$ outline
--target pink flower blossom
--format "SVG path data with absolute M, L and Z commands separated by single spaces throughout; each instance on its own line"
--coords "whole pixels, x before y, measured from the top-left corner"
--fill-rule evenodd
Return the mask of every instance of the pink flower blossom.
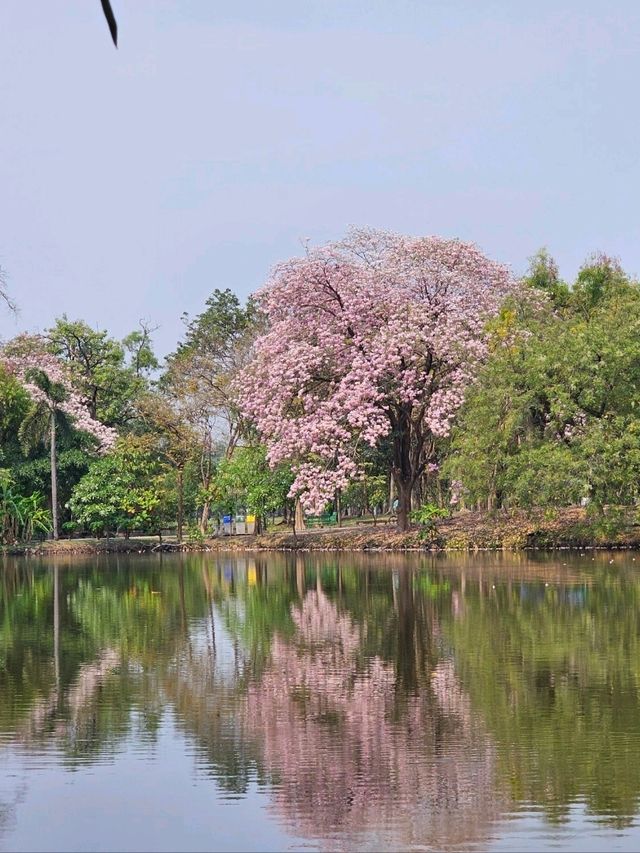
M 57 358 L 46 350 L 44 342 L 39 336 L 19 335 L 0 351 L 0 363 L 6 370 L 17 378 L 34 402 L 42 402 L 63 412 L 70 417 L 76 429 L 89 433 L 97 440 L 101 451 L 105 452 L 113 446 L 117 437 L 116 431 L 93 418 L 81 398 L 72 386 L 71 379 L 63 363 Z M 42 389 L 29 378 L 35 370 L 44 373 L 50 382 L 63 386 L 65 393 L 64 401 L 54 403 Z
M 246 415 L 252 418 L 268 448 L 269 462 L 292 461 L 296 475 L 290 494 L 299 495 L 306 510 L 318 511 L 360 472 L 358 461 L 363 445 L 376 446 L 385 436 L 406 430 L 420 453 L 430 437 L 446 437 L 479 364 L 486 354 L 485 323 L 516 285 L 507 268 L 486 258 L 473 244 L 433 237 L 414 238 L 373 231 L 353 231 L 344 242 L 327 245 L 278 266 L 258 297 L 269 327 L 258 340 L 252 373 L 241 392 L 241 404 Z M 414 464 L 423 471 L 431 459 L 418 457 Z

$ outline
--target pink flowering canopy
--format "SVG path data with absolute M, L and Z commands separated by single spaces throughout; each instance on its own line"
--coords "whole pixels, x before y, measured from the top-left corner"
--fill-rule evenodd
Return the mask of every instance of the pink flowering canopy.
M 98 442 L 101 452 L 106 452 L 114 445 L 117 437 L 116 431 L 93 418 L 81 397 L 74 389 L 64 364 L 55 356 L 46 351 L 44 343 L 38 336 L 21 335 L 0 351 L 0 364 L 10 373 L 16 377 L 33 400 L 55 408 L 65 413 L 72 421 L 75 428 L 93 436 Z M 65 392 L 64 400 L 54 403 L 40 387 L 29 378 L 37 371 L 45 374 L 50 382 L 62 386 Z
M 268 448 L 269 462 L 292 461 L 296 475 L 290 495 L 299 496 L 306 510 L 316 512 L 361 473 L 358 460 L 363 446 L 375 447 L 386 437 L 390 438 L 391 469 L 397 484 L 406 492 L 430 464 L 433 470 L 433 440 L 448 435 L 454 418 L 486 352 L 485 323 L 515 286 L 508 268 L 485 257 L 474 244 L 437 237 L 407 237 L 384 232 L 355 230 L 342 242 L 329 244 L 278 266 L 258 298 L 267 320 L 267 331 L 257 341 L 253 370 L 241 396 L 245 413 L 253 419 Z

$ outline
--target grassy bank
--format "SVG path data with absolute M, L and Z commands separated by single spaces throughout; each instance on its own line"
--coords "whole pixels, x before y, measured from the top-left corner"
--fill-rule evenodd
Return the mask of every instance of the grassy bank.
M 30 555 L 113 553 L 145 553 L 161 551 L 209 551 L 224 550 L 249 551 L 266 550 L 353 551 L 376 551 L 434 550 L 451 551 L 546 549 L 563 548 L 640 548 L 640 528 L 637 511 L 633 509 L 610 511 L 603 517 L 592 518 L 581 508 L 566 508 L 552 512 L 539 510 L 533 511 L 461 512 L 441 521 L 429 532 L 416 528 L 399 534 L 391 524 L 366 524 L 308 530 L 294 536 L 290 528 L 270 531 L 261 535 L 213 538 L 197 544 L 178 544 L 169 540 L 159 543 L 157 538 L 70 539 L 4 547 L 4 553 Z
M 3 546 L 2 550 L 4 554 L 34 556 L 86 554 L 117 553 L 125 554 L 140 553 L 147 553 L 159 550 L 189 550 L 191 546 L 167 542 L 163 543 L 160 549 L 157 537 L 127 538 L 95 538 L 50 540 Z
M 568 508 L 551 512 L 533 511 L 461 512 L 439 522 L 436 528 L 430 531 L 413 528 L 405 533 L 398 533 L 392 525 L 367 525 L 306 531 L 294 536 L 291 530 L 267 533 L 259 536 L 229 537 L 207 543 L 211 549 L 238 550 L 310 550 L 355 551 L 377 550 L 388 551 L 419 550 L 465 551 L 484 550 L 511 550 L 597 547 L 602 548 L 640 548 L 640 525 L 636 523 L 636 512 L 632 509 L 597 519 L 589 518 L 585 510 L 580 508 Z

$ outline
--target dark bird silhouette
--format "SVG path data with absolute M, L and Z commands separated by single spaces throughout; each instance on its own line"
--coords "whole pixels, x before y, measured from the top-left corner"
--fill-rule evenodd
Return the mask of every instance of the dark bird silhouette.
M 101 0 L 102 8 L 109 27 L 110 33 L 115 46 L 117 47 L 117 43 L 118 31 L 117 24 L 111 5 L 110 0 Z

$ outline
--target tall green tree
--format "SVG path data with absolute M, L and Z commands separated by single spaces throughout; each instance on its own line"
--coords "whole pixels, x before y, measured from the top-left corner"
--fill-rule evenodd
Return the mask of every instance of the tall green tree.
M 144 437 L 128 436 L 120 441 L 110 453 L 93 462 L 87 473 L 74 488 L 69 504 L 74 522 L 96 533 L 123 531 L 126 535 L 135 530 L 145 532 L 157 532 L 161 528 L 164 518 L 163 472 L 161 463 L 148 435 Z
M 82 397 L 92 417 L 119 429 L 129 429 L 135 419 L 135 404 L 137 397 L 147 389 L 149 376 L 158 364 L 152 350 L 151 331 L 146 325 L 126 336 L 122 343 L 109 336 L 105 330 L 95 330 L 82 320 L 71 321 L 63 314 L 47 332 L 50 350 L 68 366 L 71 377 L 78 392 Z
M 199 525 L 202 532 L 206 532 L 211 505 L 210 497 L 216 461 L 223 456 L 230 458 L 240 439 L 247 431 L 247 425 L 241 416 L 236 397 L 243 381 L 243 372 L 249 369 L 252 345 L 260 320 L 252 300 L 243 306 L 238 297 L 229 290 L 216 289 L 206 301 L 205 310 L 194 318 L 183 315 L 186 333 L 175 352 L 168 357 L 165 371 L 160 381 L 161 387 L 172 399 L 198 439 L 197 464 L 200 480 L 201 503 Z
M 48 445 L 50 462 L 51 506 L 53 537 L 56 541 L 59 537 L 57 438 L 59 429 L 70 430 L 68 415 L 61 408 L 67 397 L 67 391 L 61 383 L 53 381 L 43 370 L 31 370 L 27 377 L 42 393 L 38 400 L 34 401 L 27 413 L 20 427 L 19 436 L 25 451 L 42 444 Z
M 633 502 L 640 496 L 640 286 L 625 275 L 617 263 L 601 255 L 588 260 L 560 308 L 555 299 L 524 299 L 506 306 L 493 328 L 492 355 L 474 387 L 470 390 L 451 444 L 451 453 L 445 467 L 446 476 L 463 484 L 467 502 L 490 507 L 571 504 L 587 498 L 599 507 L 608 502 Z
M 224 458 L 220 463 L 213 481 L 212 497 L 220 510 L 233 513 L 243 510 L 256 516 L 258 529 L 266 524 L 267 515 L 283 508 L 286 504 L 291 503 L 288 493 L 294 478 L 289 465 L 281 464 L 272 469 L 267 461 L 265 448 L 261 445 L 237 447 L 231 457 Z
M 185 518 L 185 479 L 189 464 L 196 458 L 199 447 L 199 438 L 188 419 L 184 417 L 176 400 L 166 393 L 147 393 L 139 399 L 138 406 L 139 414 L 150 435 L 154 437 L 154 445 L 159 457 L 174 471 L 176 479 L 177 509 L 176 516 L 178 541 L 182 542 Z

